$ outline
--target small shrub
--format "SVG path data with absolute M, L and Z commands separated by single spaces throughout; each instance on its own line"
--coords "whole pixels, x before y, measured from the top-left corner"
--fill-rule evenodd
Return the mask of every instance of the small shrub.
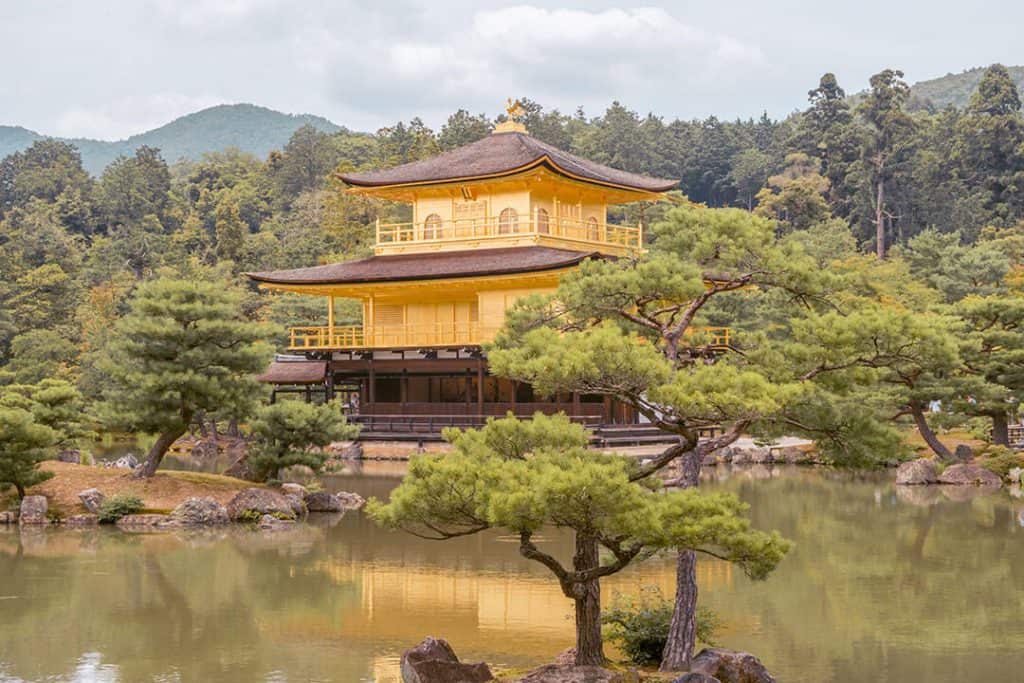
M 639 599 L 616 599 L 611 608 L 602 615 L 602 620 L 606 627 L 606 636 L 620 648 L 633 663 L 643 665 L 659 663 L 666 643 L 674 608 L 673 603 L 665 599 L 657 589 L 646 589 Z M 707 645 L 714 645 L 713 637 L 721 625 L 717 617 L 710 609 L 699 608 L 697 614 L 696 634 L 698 640 Z
M 987 447 L 983 453 L 983 457 L 978 460 L 978 464 L 996 474 L 1003 479 L 1007 477 L 1010 470 L 1014 468 L 1024 468 L 1024 455 L 1015 452 L 1003 446 L 993 446 Z
M 144 506 L 143 501 L 138 496 L 130 494 L 119 494 L 105 500 L 101 505 L 98 513 L 99 523 L 114 523 L 123 517 L 130 514 L 135 514 L 141 511 Z
M 246 509 L 239 514 L 237 521 L 244 523 L 258 523 L 262 517 L 262 513 L 253 509 Z

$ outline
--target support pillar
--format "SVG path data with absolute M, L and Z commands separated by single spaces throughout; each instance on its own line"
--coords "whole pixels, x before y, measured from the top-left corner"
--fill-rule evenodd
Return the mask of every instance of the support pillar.
M 372 358 L 369 362 L 368 375 L 368 403 L 372 404 L 376 404 L 375 373 L 375 369 L 373 365 L 373 361 Z
M 477 401 L 479 414 L 484 415 L 484 372 L 482 360 L 478 360 L 477 369 Z

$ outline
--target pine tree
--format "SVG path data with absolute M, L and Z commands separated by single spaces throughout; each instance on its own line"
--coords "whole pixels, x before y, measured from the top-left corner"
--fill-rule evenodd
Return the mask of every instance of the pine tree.
M 39 464 L 49 456 L 57 437 L 50 428 L 36 422 L 31 412 L 20 408 L 12 408 L 0 406 L 0 487 L 8 485 L 15 488 L 20 499 L 25 497 L 27 488 L 51 478 L 53 474 L 39 470 Z
M 318 472 L 329 456 L 321 449 L 333 442 L 355 438 L 358 433 L 358 425 L 348 425 L 338 403 L 333 402 L 320 405 L 298 401 L 284 401 L 279 403 L 268 405 L 258 410 L 251 425 L 253 439 L 249 449 L 248 462 L 259 480 L 264 481 L 270 478 L 279 478 L 281 469 L 295 465 L 305 465 Z
M 630 460 L 619 455 L 598 454 L 586 449 L 589 434 L 564 416 L 535 415 L 529 422 L 514 418 L 492 419 L 480 430 L 448 430 L 445 435 L 455 448 L 451 454 L 415 457 L 401 485 L 392 492 L 387 505 L 372 499 L 366 510 L 378 523 L 428 538 L 446 539 L 498 528 L 519 537 L 519 554 L 548 568 L 575 607 L 577 665 L 603 665 L 600 580 L 659 549 L 686 548 L 738 564 L 751 578 L 765 578 L 786 553 L 790 545 L 778 535 L 753 531 L 742 514 L 745 508 L 734 496 L 689 490 L 663 494 L 632 480 Z M 571 564 L 544 551 L 535 542 L 535 535 L 547 526 L 572 530 L 576 541 Z M 600 555 L 602 549 L 611 557 L 603 562 Z
M 242 417 L 262 393 L 253 375 L 264 367 L 272 351 L 262 340 L 273 337 L 274 331 L 266 326 L 243 319 L 241 313 L 241 294 L 219 282 L 160 279 L 141 284 L 132 298 L 130 312 L 119 321 L 101 364 L 112 384 L 105 392 L 102 412 L 109 427 L 159 434 L 137 476 L 150 477 L 155 473 L 167 449 L 184 433 L 197 411 Z

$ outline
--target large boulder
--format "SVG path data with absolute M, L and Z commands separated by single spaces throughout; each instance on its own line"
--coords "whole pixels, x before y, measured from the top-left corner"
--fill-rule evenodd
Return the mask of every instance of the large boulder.
M 78 496 L 83 505 L 89 513 L 95 514 L 99 512 L 100 508 L 106 499 L 105 495 L 96 488 L 91 488 L 79 492 Z
M 230 520 L 226 507 L 211 497 L 190 497 L 177 506 L 170 515 L 171 519 L 183 526 L 215 526 L 228 524 Z
M 48 523 L 47 512 L 48 514 L 48 503 L 45 496 L 35 495 L 30 495 L 23 498 L 21 502 L 18 523 L 23 526 L 40 525 L 44 525 Z
M 675 679 L 672 683 L 722 683 L 719 679 L 709 675 L 701 673 L 694 673 L 692 672 Z
M 903 463 L 897 468 L 896 477 L 896 483 L 900 485 L 924 485 L 933 484 L 938 481 L 938 469 L 936 464 L 932 459 L 924 458 L 914 460 Z
M 347 510 L 360 510 L 365 506 L 366 502 L 364 498 L 357 493 L 347 492 L 339 492 L 333 495 L 341 502 L 342 509 Z
M 91 454 L 83 452 L 77 449 L 70 449 L 59 452 L 56 459 L 61 462 L 73 464 L 90 465 L 94 465 L 95 461 Z
M 561 664 L 549 664 L 533 670 L 517 681 L 517 683 L 633 683 L 638 680 L 638 676 L 631 672 L 625 673 L 612 671 L 596 666 L 578 666 Z
M 305 502 L 310 512 L 343 512 L 344 508 L 341 501 L 336 495 L 322 491 L 306 493 Z
M 952 485 L 977 485 L 997 488 L 1001 486 L 1002 482 L 999 476 L 987 469 L 975 464 L 963 463 L 951 465 L 946 468 L 938 478 L 938 483 Z
M 296 517 L 292 504 L 285 495 L 276 490 L 264 488 L 250 488 L 239 492 L 226 506 L 229 517 L 235 521 L 257 521 L 264 515 L 268 515 L 282 519 L 292 519 Z
M 427 637 L 417 646 L 404 652 L 401 657 L 400 666 L 403 683 L 484 683 L 495 679 L 485 663 L 465 664 L 460 662 L 449 644 L 445 640 Z
M 293 494 L 287 494 L 286 492 L 285 497 L 288 501 L 294 514 L 296 519 L 301 519 L 306 517 L 309 511 L 307 506 L 302 496 Z
M 735 651 L 722 648 L 705 648 L 698 653 L 691 662 L 690 673 L 707 675 L 716 678 L 722 683 L 776 683 L 774 678 L 770 674 L 758 658 L 749 653 Z
M 281 483 L 281 489 L 284 494 L 289 495 L 296 495 L 304 499 L 308 494 L 308 489 L 301 484 L 290 482 Z

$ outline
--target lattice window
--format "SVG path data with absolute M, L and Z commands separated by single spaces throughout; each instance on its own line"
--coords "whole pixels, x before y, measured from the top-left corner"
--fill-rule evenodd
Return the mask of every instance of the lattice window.
M 543 208 L 538 208 L 536 214 L 536 223 L 537 221 L 536 229 L 538 233 L 544 234 L 548 234 L 550 229 L 549 222 L 549 214 L 547 210 Z
M 428 240 L 433 239 L 442 239 L 444 235 L 442 218 L 437 213 L 432 213 L 426 217 L 424 223 L 423 238 Z
M 499 234 L 508 234 L 518 232 L 518 215 L 515 209 L 511 208 L 504 208 L 499 215 L 499 220 L 498 229 Z

